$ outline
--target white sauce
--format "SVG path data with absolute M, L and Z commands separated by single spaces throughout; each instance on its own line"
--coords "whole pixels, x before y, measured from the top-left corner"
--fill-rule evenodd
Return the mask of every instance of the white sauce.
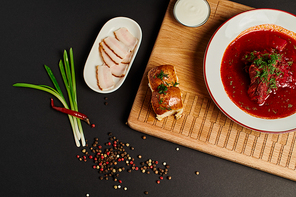
M 181 23 L 186 26 L 195 27 L 204 24 L 208 18 L 210 13 L 210 7 L 206 0 L 180 0 L 176 2 L 174 9 L 174 14 L 177 20 Z

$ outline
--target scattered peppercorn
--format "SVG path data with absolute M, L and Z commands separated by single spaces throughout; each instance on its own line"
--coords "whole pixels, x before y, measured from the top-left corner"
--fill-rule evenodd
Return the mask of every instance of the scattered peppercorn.
M 167 179 L 170 180 L 173 178 L 170 176 L 168 176 Z
M 142 136 L 142 140 L 143 138 L 145 141 L 146 137 L 147 136 Z
M 199 172 L 197 171 L 194 173 L 197 175 L 199 175 Z
M 162 163 L 164 167 L 159 167 L 156 165 L 160 162 L 152 159 L 148 159 L 139 163 L 141 165 L 137 166 L 135 160 L 125 149 L 125 147 L 130 147 L 130 150 L 134 150 L 134 147 L 128 143 L 124 143 L 120 141 L 110 132 L 108 133 L 109 139 L 105 144 L 106 148 L 105 149 L 100 145 L 98 144 L 99 139 L 94 137 L 94 141 L 91 147 L 84 147 L 81 151 L 83 155 L 75 155 L 81 161 L 93 161 L 92 168 L 98 171 L 100 180 L 112 180 L 120 184 L 123 182 L 121 178 L 119 178 L 121 172 L 126 171 L 130 173 L 133 171 L 137 171 L 139 170 L 144 173 L 147 174 L 153 173 L 158 175 L 160 180 L 155 181 L 159 184 L 161 179 L 163 181 L 163 176 L 167 174 L 168 172 L 169 165 L 165 162 Z M 121 185 L 113 185 L 114 189 L 118 189 L 121 188 Z M 140 155 L 136 156 L 140 159 L 143 157 Z M 127 190 L 127 186 L 122 189 Z M 143 138 L 147 139 L 144 135 Z M 89 153 L 87 149 L 90 149 Z
M 148 195 L 148 191 L 145 191 L 144 194 L 147 195 Z

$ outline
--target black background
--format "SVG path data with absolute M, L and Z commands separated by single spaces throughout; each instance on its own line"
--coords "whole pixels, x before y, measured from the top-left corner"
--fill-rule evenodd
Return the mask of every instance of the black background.
M 141 79 L 152 50 L 168 4 L 170 0 L 129 0 L 125 1 L 115 0 L 82 0 L 22 1 L 10 0 L 1 2 L 0 6 L 1 34 L 0 39 L 1 53 L 1 141 L 0 145 L 1 173 L 0 196 L 70 196 L 74 197 L 95 196 L 144 196 L 144 191 L 148 191 L 150 196 L 288 196 L 296 196 L 295 182 L 244 166 L 150 136 L 145 141 L 141 138 L 143 134 L 131 129 L 125 124 L 129 114 Z M 122 187 L 128 187 L 127 191 L 120 189 L 114 190 L 112 185 L 119 184 L 111 180 L 99 180 L 97 170 L 92 169 L 92 162 L 81 162 L 76 159 L 76 155 L 81 153 L 81 148 L 75 146 L 73 136 L 67 116 L 51 109 L 49 103 L 52 96 L 46 93 L 32 89 L 11 87 L 15 82 L 24 82 L 38 84 L 52 85 L 43 66 L 47 65 L 53 70 L 61 86 L 63 84 L 59 74 L 58 62 L 62 57 L 63 50 L 73 47 L 76 70 L 79 109 L 88 115 L 97 128 L 92 129 L 83 123 L 85 137 L 91 142 L 95 136 L 99 138 L 99 143 L 103 144 L 108 141 L 107 133 L 111 132 L 122 141 L 130 143 L 136 150 L 128 152 L 134 157 L 141 153 L 142 159 L 136 159 L 137 163 L 149 159 L 157 160 L 161 163 L 166 161 L 171 167 L 169 173 L 172 177 L 171 181 L 163 180 L 160 185 L 155 183 L 159 176 L 153 174 L 147 175 L 137 171 L 121 173 Z M 87 87 L 83 79 L 83 67 L 93 43 L 99 31 L 105 22 L 116 16 L 125 16 L 133 19 L 138 22 L 142 29 L 143 39 L 137 56 L 126 80 L 122 87 L 115 92 L 107 95 L 95 93 Z M 296 14 L 296 0 L 234 0 L 236 2 L 257 8 L 274 8 L 284 10 Z M 108 97 L 108 105 L 104 105 L 104 97 Z M 195 171 L 201 172 L 197 177 Z M 179 151 L 174 150 L 178 147 Z

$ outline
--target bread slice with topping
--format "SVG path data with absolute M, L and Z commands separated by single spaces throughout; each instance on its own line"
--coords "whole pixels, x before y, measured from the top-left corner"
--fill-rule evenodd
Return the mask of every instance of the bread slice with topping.
M 179 86 L 178 77 L 177 78 L 175 67 L 171 65 L 163 65 L 152 68 L 148 73 L 148 85 L 152 91 L 151 104 L 154 111 L 158 120 L 161 120 L 166 117 L 171 115 L 175 115 L 176 119 L 182 118 L 183 108 L 182 95 L 181 91 L 178 86 Z

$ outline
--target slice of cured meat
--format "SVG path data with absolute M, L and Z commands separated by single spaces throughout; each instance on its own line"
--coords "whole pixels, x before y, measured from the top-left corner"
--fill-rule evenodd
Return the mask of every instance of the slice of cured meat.
M 99 49 L 102 59 L 105 65 L 109 67 L 109 68 L 112 67 L 112 66 L 118 64 L 114 62 L 106 53 L 100 45 Z
M 128 64 L 126 64 L 120 63 L 122 64 L 114 65 L 111 67 L 110 66 L 110 70 L 113 76 L 118 77 L 124 77 L 126 73 L 128 66 Z
M 128 30 L 127 28 L 123 27 L 115 31 L 114 32 L 115 37 L 120 41 L 126 45 L 130 50 L 131 51 L 133 51 L 138 42 L 138 39 L 131 34 Z
M 106 63 L 105 60 L 108 61 L 107 59 L 109 58 L 112 61 L 116 64 L 118 64 L 122 62 L 122 58 L 121 58 L 114 53 L 104 42 L 101 42 L 99 48 L 101 56 L 105 63 Z M 101 53 L 103 52 L 106 54 Z M 107 55 L 108 57 L 108 58 L 106 57 Z
M 125 64 L 129 64 L 133 56 L 133 51 L 131 51 L 124 59 L 123 58 L 121 62 Z
M 114 54 L 122 59 L 123 59 L 127 56 L 130 51 L 128 47 L 123 43 L 118 40 L 114 37 L 108 36 L 110 37 L 108 37 L 104 39 L 103 40 L 103 41 L 110 50 L 113 51 Z
M 102 90 L 106 90 L 110 89 L 114 87 L 114 83 L 110 68 L 104 64 L 102 65 L 100 65 L 96 66 L 96 71 L 97 83 L 98 87 Z
M 113 80 L 117 81 L 115 77 L 120 78 L 125 76 L 132 58 L 134 54 L 134 49 L 138 43 L 138 39 L 129 32 L 127 28 L 123 27 L 124 28 L 120 28 L 114 32 L 114 36 L 109 36 L 101 40 L 98 47 L 99 51 L 103 64 L 99 66 L 96 66 L 96 71 L 97 83 L 98 87 L 102 90 L 107 90 L 112 88 L 116 85 Z

